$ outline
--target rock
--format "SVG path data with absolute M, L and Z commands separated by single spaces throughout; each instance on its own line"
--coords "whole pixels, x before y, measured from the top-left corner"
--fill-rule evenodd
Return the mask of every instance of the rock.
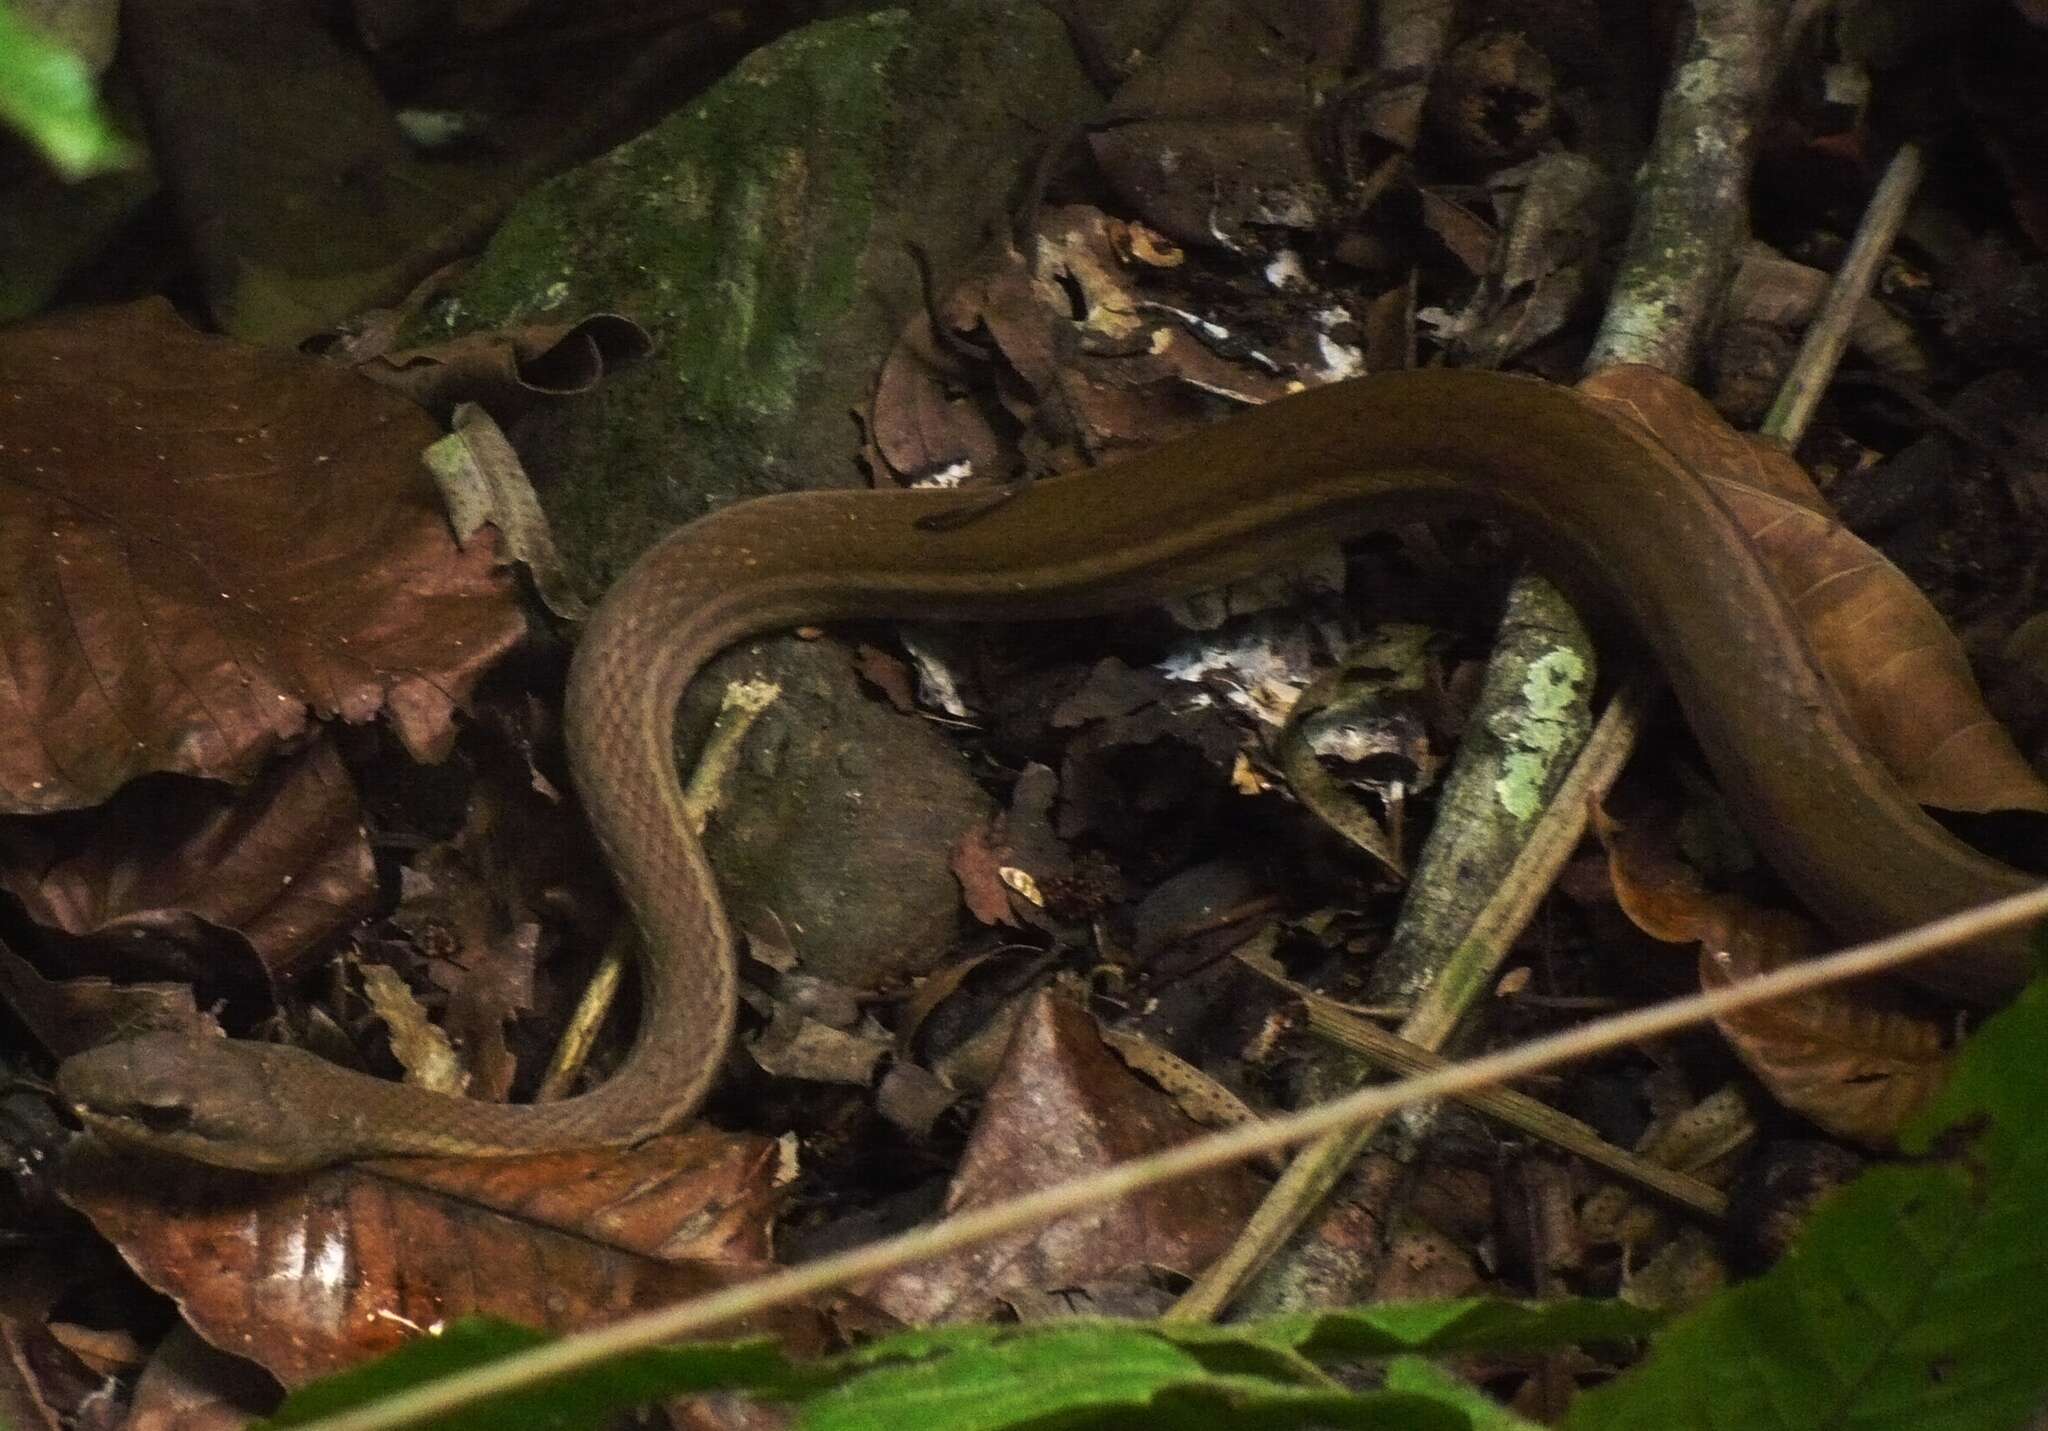
M 904 240 L 925 247 L 943 284 L 1002 231 L 1038 150 L 1100 107 L 1058 18 L 1034 0 L 934 0 L 922 6 L 812 24 L 755 53 L 687 108 L 609 154 L 543 185 L 515 209 L 453 298 L 433 308 L 408 342 L 506 323 L 614 310 L 638 319 L 654 336 L 655 355 L 586 396 L 531 414 L 512 435 L 535 478 L 574 577 L 592 598 L 664 530 L 737 498 L 770 491 L 862 485 L 853 410 L 864 402 L 883 356 L 922 303 Z
M 634 317 L 654 336 L 655 354 L 585 396 L 534 412 L 511 433 L 541 493 L 573 580 L 592 599 L 666 529 L 740 497 L 788 489 L 863 485 L 853 409 L 864 402 L 882 358 L 923 301 L 903 241 L 923 245 L 943 283 L 1003 232 L 1038 151 L 1100 108 L 1060 18 L 1034 0 L 931 0 L 924 4 L 813 24 L 758 51 L 685 109 L 607 155 L 543 185 L 516 208 L 453 297 L 430 310 L 408 342 L 501 324 L 612 310 Z M 739 923 L 774 914 L 808 972 L 866 986 L 927 967 L 948 949 L 958 921 L 958 891 L 949 864 L 953 843 L 992 806 L 930 726 L 870 701 L 836 648 L 781 640 L 754 644 L 705 674 L 695 709 L 743 668 L 770 670 L 785 694 L 751 731 L 707 838 Z

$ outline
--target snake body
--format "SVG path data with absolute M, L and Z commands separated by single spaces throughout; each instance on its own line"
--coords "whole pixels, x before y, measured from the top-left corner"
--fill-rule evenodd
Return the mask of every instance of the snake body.
M 1435 371 L 1370 377 L 1293 395 L 1111 466 L 1038 482 L 970 522 L 940 523 L 964 498 L 944 491 L 805 493 L 748 500 L 678 529 L 648 551 L 606 597 L 583 636 L 571 670 L 565 719 L 573 778 L 641 931 L 642 1024 L 627 1058 L 598 1088 L 562 1102 L 528 1106 L 479 1103 L 348 1072 L 299 1049 L 158 1034 L 99 1047 L 64 1062 L 57 1085 L 90 1127 L 120 1140 L 217 1164 L 283 1171 L 384 1154 L 503 1155 L 636 1141 L 685 1122 L 708 1091 L 732 1032 L 736 1005 L 735 947 L 710 868 L 684 814 L 672 743 L 675 706 L 693 674 L 729 643 L 772 628 L 855 617 L 1005 620 L 1097 614 L 1225 583 L 1310 544 L 1412 519 L 1471 514 L 1521 529 L 1538 560 L 1580 600 L 1625 617 L 1655 653 L 1735 812 L 1777 871 L 1840 936 L 1870 937 L 2032 886 L 2033 879 L 1964 845 L 1914 805 L 1857 741 L 1787 605 L 1742 533 L 1706 485 L 1641 431 L 1572 391 L 1509 376 Z M 2011 934 L 1919 966 L 1926 981 L 1970 999 L 1995 1000 L 2018 986 L 2030 965 L 2023 938 Z

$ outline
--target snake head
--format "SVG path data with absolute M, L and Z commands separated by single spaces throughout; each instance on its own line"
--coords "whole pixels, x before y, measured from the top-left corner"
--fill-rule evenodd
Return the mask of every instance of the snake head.
M 116 1143 L 175 1155 L 213 1165 L 260 1171 L 284 1171 L 304 1166 L 304 1160 L 278 1150 L 281 1114 L 271 1093 L 262 1051 L 229 1040 L 168 1033 L 154 1033 L 97 1047 L 64 1060 L 54 1077 L 57 1091 L 89 1129 Z

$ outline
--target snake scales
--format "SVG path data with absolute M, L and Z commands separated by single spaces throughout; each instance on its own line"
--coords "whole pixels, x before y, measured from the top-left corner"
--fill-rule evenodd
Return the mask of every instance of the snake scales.
M 708 1091 L 732 1032 L 736 1002 L 735 948 L 711 871 L 683 813 L 672 744 L 675 703 L 705 661 L 742 636 L 801 623 L 863 616 L 1003 620 L 1096 613 L 1223 583 L 1310 543 L 1416 518 L 1475 514 L 1522 530 L 1540 561 L 1580 599 L 1624 616 L 1656 654 L 1737 815 L 1782 877 L 1842 936 L 1872 936 L 2031 886 L 2034 880 L 1971 849 L 1925 815 L 1858 744 L 1784 600 L 1713 493 L 1651 438 L 1570 390 L 1501 375 L 1435 371 L 1369 377 L 1288 397 L 1112 466 L 1039 482 L 969 523 L 920 521 L 958 510 L 963 497 L 942 491 L 809 493 L 750 500 L 678 529 L 643 556 L 608 595 L 583 637 L 568 684 L 567 735 L 574 780 L 641 930 L 642 1027 L 618 1071 L 589 1093 L 544 1106 L 485 1104 L 379 1080 L 282 1046 L 158 1033 L 100 1047 L 65 1061 L 57 1087 L 90 1127 L 114 1139 L 221 1165 L 277 1171 L 390 1154 L 498 1155 L 634 1141 L 685 1122 Z M 1920 965 L 1922 979 L 1965 997 L 1995 999 L 2018 985 L 2030 963 L 2017 933 Z

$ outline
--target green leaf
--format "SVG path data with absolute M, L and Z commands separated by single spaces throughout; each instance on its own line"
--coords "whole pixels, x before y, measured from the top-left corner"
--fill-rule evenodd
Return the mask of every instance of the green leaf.
M 1543 1431 L 1540 1426 L 1510 1412 L 1464 1380 L 1420 1357 L 1406 1355 L 1393 1359 L 1387 1367 L 1385 1381 L 1386 1390 L 1422 1394 L 1464 1411 L 1474 1431 Z
M 1665 1320 L 1660 1314 L 1613 1300 L 1565 1299 L 1543 1302 L 1480 1298 L 1385 1304 L 1277 1318 L 1225 1329 L 1241 1336 L 1314 1356 L 1384 1356 L 1407 1352 L 1538 1351 L 1577 1343 L 1628 1340 L 1648 1335 Z
M 1466 1415 L 1427 1396 L 1392 1393 L 1353 1394 L 1323 1383 L 1306 1387 L 1266 1377 L 1214 1371 L 1205 1358 L 1141 1323 L 1080 1322 L 1012 1330 L 1010 1335 L 915 1364 L 876 1368 L 806 1403 L 796 1421 L 800 1431 L 896 1431 L 900 1428 L 944 1427 L 948 1431 L 1070 1431 L 1074 1428 L 1220 1428 L 1338 1426 L 1407 1431 L 1466 1431 Z
M 770 1340 L 758 1339 L 700 1343 L 636 1352 L 539 1387 L 479 1401 L 434 1422 L 437 1431 L 502 1431 L 511 1426 L 569 1431 L 608 1426 L 620 1411 L 679 1395 L 736 1389 L 785 1398 L 821 1385 L 817 1373 L 793 1366 Z M 404 1390 L 508 1359 L 556 1341 L 555 1337 L 496 1319 L 477 1317 L 454 1322 L 438 1335 L 423 1336 L 379 1360 L 317 1381 L 292 1393 L 265 1426 L 290 1427 L 366 1405 Z
M 2042 1077 L 2042 1049 L 2048 1049 L 2048 982 L 2036 981 L 2012 1007 L 1990 1020 L 1964 1048 L 1952 1083 L 1903 1140 L 1910 1153 L 1941 1153 L 1938 1161 L 1873 1169 L 1824 1204 L 1790 1253 L 1765 1276 L 1722 1294 L 1660 1336 L 1644 1364 L 1576 1402 L 1564 1425 L 1569 1431 L 1620 1431 L 1624 1428 L 1853 1427 L 1863 1431 L 1974 1431 L 2019 1425 L 2048 1398 L 2048 1368 L 2036 1306 L 2048 1265 L 2048 1080 Z
M 6 0 L 0 0 L 0 121 L 20 131 L 62 175 L 73 180 L 130 164 L 131 150 L 105 116 L 98 103 L 93 76 L 80 57 L 19 17 Z

